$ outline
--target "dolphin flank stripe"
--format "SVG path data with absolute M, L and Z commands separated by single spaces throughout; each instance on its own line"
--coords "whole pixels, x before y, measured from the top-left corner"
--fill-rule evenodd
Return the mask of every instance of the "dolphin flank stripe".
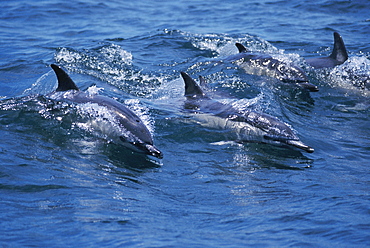
M 236 43 L 239 53 L 235 55 L 228 56 L 224 61 L 242 61 L 240 67 L 244 69 L 246 73 L 256 75 L 263 75 L 271 77 L 276 78 L 284 82 L 294 83 L 301 87 L 310 91 L 314 92 L 318 91 L 318 87 L 308 82 L 308 78 L 305 72 L 299 67 L 295 65 L 291 65 L 277 59 L 272 58 L 269 54 L 253 53 L 248 51 L 246 47 L 240 43 Z

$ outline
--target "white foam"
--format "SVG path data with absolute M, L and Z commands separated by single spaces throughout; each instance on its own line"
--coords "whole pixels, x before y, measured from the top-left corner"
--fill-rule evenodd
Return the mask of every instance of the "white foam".
M 95 86 L 97 85 L 92 85 L 94 86 L 89 87 L 86 92 L 90 95 L 95 95 L 99 94 L 100 91 L 104 89 L 99 87 Z
M 217 146 L 234 145 L 237 144 L 236 142 L 232 141 L 219 141 L 217 142 L 213 142 L 209 144 Z
M 329 84 L 333 87 L 339 87 L 347 90 L 347 93 L 353 92 L 351 93 L 357 92 L 362 95 L 367 97 L 370 96 L 370 60 L 365 57 L 354 56 L 349 58 L 346 62 L 333 68 L 329 68 L 322 70 L 320 74 L 318 75 L 322 80 L 329 81 Z M 327 72 L 322 74 L 322 71 Z
M 70 64 L 75 63 L 81 60 L 82 59 L 82 55 L 77 52 L 69 50 L 66 48 L 61 48 L 55 55 L 55 57 L 54 57 L 57 63 L 63 62 L 66 63 Z
M 22 93 L 25 95 L 37 94 L 44 95 L 54 90 L 57 86 L 57 81 L 55 75 L 51 69 L 50 71 L 49 71 L 36 80 L 36 82 L 31 85 L 32 86 L 28 88 Z
M 149 108 L 145 107 L 147 106 L 142 105 L 139 99 L 129 99 L 124 101 L 125 105 L 131 110 L 141 119 L 144 124 L 148 129 L 151 134 L 154 134 L 155 128 L 154 121 L 151 117 L 149 113 Z

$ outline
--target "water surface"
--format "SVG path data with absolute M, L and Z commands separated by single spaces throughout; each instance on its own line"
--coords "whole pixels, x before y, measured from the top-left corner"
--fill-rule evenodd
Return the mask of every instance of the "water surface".
M 369 20 L 370 2 L 332 1 L 221 1 L 137 1 L 133 3 L 85 1 L 65 2 L 57 0 L 32 2 L 16 0 L 2 3 L 0 15 L 0 136 L 0 199 L 0 244 L 4 247 L 70 247 L 80 245 L 86 247 L 241 247 L 245 246 L 324 247 L 365 247 L 370 245 L 369 153 L 370 149 L 369 108 L 369 89 L 359 87 L 370 71 Z M 191 121 L 184 112 L 184 86 L 179 71 L 185 71 L 195 78 L 202 74 L 207 80 L 206 92 L 212 97 L 241 109 L 249 108 L 275 116 L 292 126 L 302 141 L 316 149 L 312 155 L 293 149 L 262 144 L 237 144 L 228 139 L 228 134 L 220 130 L 203 127 Z M 64 67 L 82 90 L 100 89 L 100 94 L 115 98 L 125 104 L 142 118 L 153 135 L 155 144 L 165 155 L 160 161 L 134 153 L 76 124 L 81 116 L 79 110 L 66 104 L 51 102 L 43 96 L 56 88 L 56 78 L 50 67 L 51 62 Z M 319 87 L 321 91 L 310 93 L 268 77 L 248 75 L 234 64 L 213 62 L 237 52 L 234 42 L 240 42 L 252 49 L 301 66 L 307 71 L 310 81 Z M 330 55 L 335 30 L 342 35 L 350 57 L 344 64 L 332 69 L 314 71 L 305 64 L 304 58 Z

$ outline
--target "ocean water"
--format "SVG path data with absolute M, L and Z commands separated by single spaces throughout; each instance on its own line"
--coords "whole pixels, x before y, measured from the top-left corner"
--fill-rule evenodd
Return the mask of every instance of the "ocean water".
M 9 247 L 334 247 L 370 247 L 370 100 L 369 86 L 370 68 L 370 1 L 285 1 L 194 1 L 92 1 L 27 1 L 1 1 L 0 22 L 0 196 L 0 247 Z M 183 70 L 195 78 L 201 75 L 207 79 L 206 92 L 212 97 L 241 109 L 249 108 L 275 116 L 292 127 L 303 142 L 316 150 L 311 154 L 288 148 L 254 143 L 238 144 L 221 130 L 203 127 L 192 121 L 184 112 L 184 84 L 179 74 Z M 165 155 L 161 160 L 134 153 L 85 128 L 79 121 L 87 110 L 66 104 L 52 102 L 43 96 L 56 88 L 56 78 L 50 67 L 51 62 L 63 66 L 82 90 L 93 91 L 116 99 L 137 113 L 147 125 L 154 138 L 154 143 Z M 280 82 L 272 78 L 247 74 L 235 64 L 214 62 L 237 52 L 234 42 L 241 42 L 253 51 L 268 53 L 287 62 L 300 65 L 308 74 L 310 82 L 318 86 L 320 92 L 307 92 L 294 85 Z M 314 70 L 305 64 L 304 58 L 328 56 L 332 49 L 334 31 L 341 33 L 349 54 L 349 60 L 333 69 Z

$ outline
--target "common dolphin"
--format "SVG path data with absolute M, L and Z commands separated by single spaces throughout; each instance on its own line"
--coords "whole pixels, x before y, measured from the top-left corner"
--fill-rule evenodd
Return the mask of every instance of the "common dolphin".
M 330 56 L 326 57 L 312 58 L 306 59 L 307 64 L 311 66 L 316 69 L 325 68 L 330 68 L 344 63 L 348 58 L 348 56 L 347 51 L 342 38 L 337 32 L 334 32 L 334 44 L 332 52 Z
M 187 99 L 185 107 L 192 110 L 196 113 L 194 118 L 206 126 L 214 128 L 225 129 L 235 132 L 237 141 L 242 142 L 253 142 L 274 144 L 279 145 L 284 144 L 298 148 L 310 153 L 314 152 L 314 149 L 301 142 L 295 133 L 288 125 L 274 117 L 266 114 L 254 112 L 250 110 L 242 111 L 236 109 L 229 105 L 218 102 L 211 99 L 204 93 L 200 87 L 189 75 L 184 72 L 180 72 L 185 84 L 185 95 Z M 204 81 L 204 77 L 200 77 L 200 82 Z
M 97 127 L 101 130 L 104 130 L 108 136 L 113 136 L 112 140 L 125 146 L 137 152 L 141 152 L 158 158 L 163 158 L 163 153 L 154 146 L 152 137 L 149 131 L 140 118 L 132 111 L 117 101 L 101 95 L 93 95 L 80 91 L 76 85 L 66 72 L 58 66 L 52 63 L 51 66 L 57 76 L 58 84 L 56 91 L 51 94 L 55 100 L 65 101 L 80 104 L 88 103 L 95 104 L 106 108 L 112 118 L 113 125 L 109 127 Z M 100 125 L 104 125 L 104 122 L 93 121 L 91 124 L 96 126 Z
M 286 63 L 277 59 L 272 58 L 270 55 L 266 54 L 249 52 L 245 46 L 240 43 L 236 43 L 239 53 L 234 55 L 228 56 L 224 61 L 240 61 L 242 62 L 239 66 L 245 70 L 247 74 L 258 75 L 265 75 L 271 77 L 276 78 L 284 82 L 295 83 L 301 87 L 313 92 L 318 91 L 318 87 L 308 82 L 309 81 L 305 72 L 300 67 Z

